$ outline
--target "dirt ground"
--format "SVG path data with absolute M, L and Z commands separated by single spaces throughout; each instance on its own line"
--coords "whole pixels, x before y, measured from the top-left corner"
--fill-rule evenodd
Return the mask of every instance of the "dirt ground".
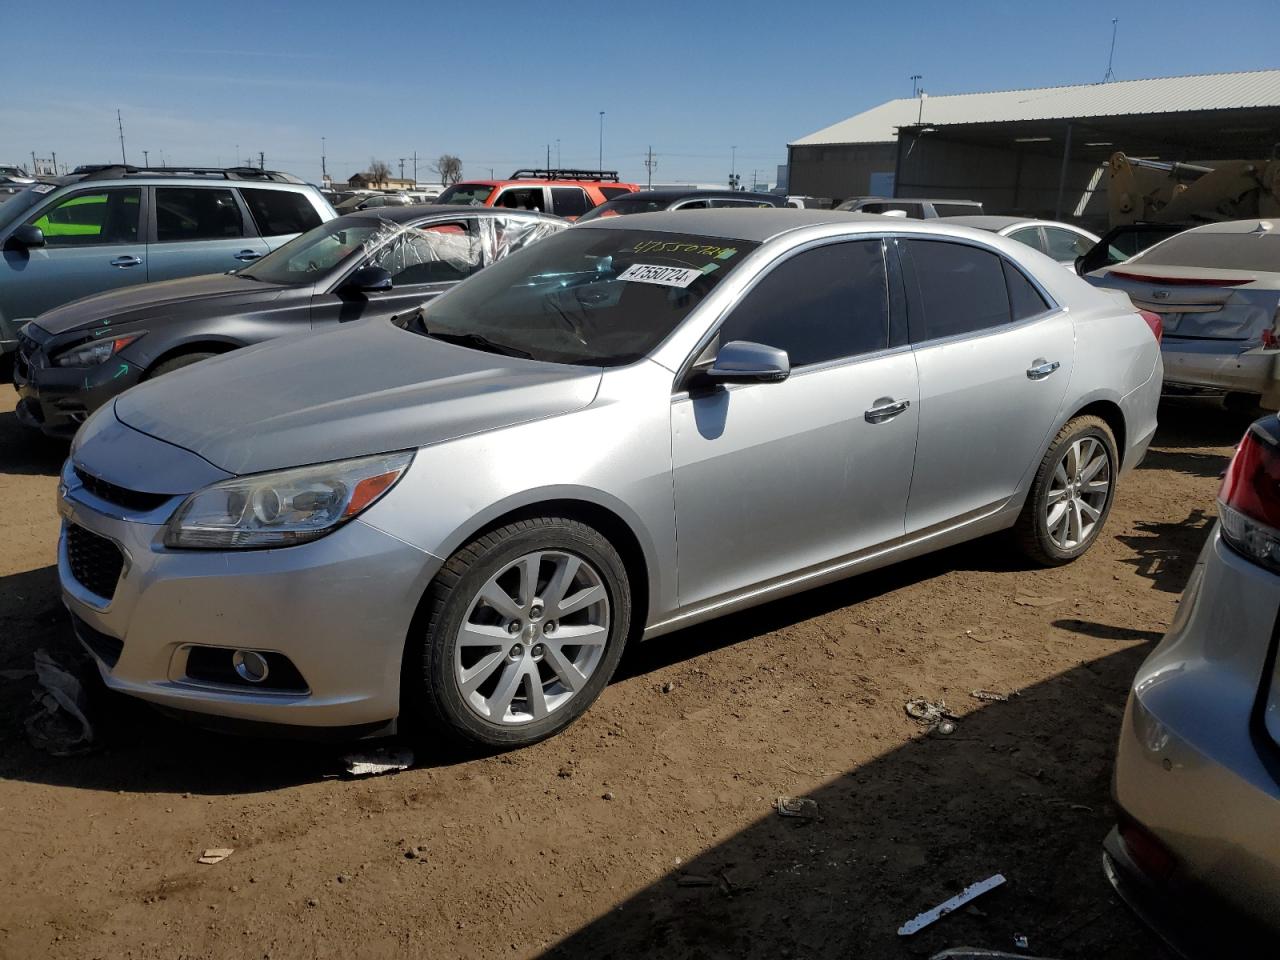
M 0 683 L 0 958 L 586 957 L 917 958 L 957 944 L 1011 949 L 1021 933 L 1036 956 L 1122 960 L 1165 956 L 1111 893 L 1100 868 L 1099 843 L 1111 825 L 1110 768 L 1129 679 L 1166 626 L 1212 517 L 1217 478 L 1246 423 L 1202 401 L 1169 401 L 1147 462 L 1125 478 L 1104 535 L 1086 559 L 1052 571 L 1024 569 L 995 542 L 966 545 L 651 642 L 630 652 L 617 678 L 583 720 L 560 737 L 520 752 L 481 758 L 424 757 L 407 773 L 367 780 L 337 779 L 344 747 L 245 741 L 199 732 L 98 688 L 92 700 L 102 746 L 90 755 L 58 759 L 31 748 L 22 727 L 32 703 L 32 679 Z M 55 571 L 55 475 L 66 448 L 22 436 L 5 386 L 0 399 L 0 671 L 27 668 L 37 647 L 81 664 L 58 602 Z M 896 936 L 901 922 L 996 871 L 1009 883 L 910 939 Z M 951 737 L 928 736 L 902 709 L 915 696 L 944 700 L 962 719 Z M 817 819 L 781 819 L 772 806 L 781 795 L 816 799 Z M 234 847 L 232 857 L 212 867 L 195 861 L 209 847 Z M 969 695 L 976 688 L 1016 694 L 1006 702 L 980 702 Z

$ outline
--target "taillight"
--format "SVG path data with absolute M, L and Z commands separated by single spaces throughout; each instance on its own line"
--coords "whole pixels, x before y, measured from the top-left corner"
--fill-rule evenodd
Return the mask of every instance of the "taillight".
M 1167 880 L 1172 874 L 1176 865 L 1176 861 L 1173 855 L 1151 832 L 1128 816 L 1121 813 L 1118 826 L 1119 835 L 1132 860 L 1142 873 L 1153 880 L 1162 881 Z
M 1228 467 L 1218 497 L 1222 534 L 1227 541 L 1248 559 L 1280 570 L 1280 450 L 1277 439 L 1267 428 L 1280 426 L 1272 416 L 1254 423 L 1245 434 Z
M 1145 310 L 1139 310 L 1138 312 L 1142 318 L 1147 322 L 1158 344 L 1162 341 L 1163 327 L 1162 318 L 1157 314 L 1153 312 Z

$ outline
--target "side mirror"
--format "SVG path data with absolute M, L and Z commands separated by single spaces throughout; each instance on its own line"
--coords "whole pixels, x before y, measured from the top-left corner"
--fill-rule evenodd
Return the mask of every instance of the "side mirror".
M 1076 274 L 1083 276 L 1084 272 L 1083 267 L 1084 265 L 1085 255 L 1078 255 L 1074 261 L 1074 269 Z
M 384 268 L 376 266 L 366 266 L 358 269 L 351 274 L 347 286 L 362 292 L 374 292 L 387 291 L 393 289 L 393 282 L 391 274 Z
M 30 224 L 26 224 L 18 227 L 13 231 L 9 238 L 12 243 L 27 248 L 46 246 L 45 237 L 41 228 Z
M 785 350 L 747 341 L 731 341 L 721 347 L 712 365 L 706 370 L 705 375 L 710 381 L 722 383 L 779 382 L 787 379 L 790 373 L 790 362 Z

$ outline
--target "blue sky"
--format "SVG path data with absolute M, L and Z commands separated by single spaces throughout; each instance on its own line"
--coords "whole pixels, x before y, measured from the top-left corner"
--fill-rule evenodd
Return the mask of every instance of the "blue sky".
M 0 163 L 30 162 L 31 152 L 72 164 L 119 159 L 115 109 L 123 111 L 129 159 L 200 165 L 226 165 L 264 150 L 268 165 L 318 181 L 323 136 L 331 175 L 343 179 L 377 157 L 393 164 L 417 151 L 421 179 L 428 179 L 427 159 L 448 151 L 462 156 L 465 176 L 478 177 L 544 163 L 548 142 L 566 166 L 597 164 L 599 111 L 604 109 L 604 165 L 643 183 L 645 150 L 651 145 L 658 159 L 655 180 L 725 181 L 734 144 L 743 179 L 785 161 L 785 143 L 887 99 L 909 95 L 914 72 L 930 95 L 1098 81 L 1105 72 L 1112 16 L 1121 16 L 1114 71 L 1118 79 L 1280 67 L 1274 31 L 1277 0 L 1046 3 L 993 0 L 754 3 L 537 4 L 500 2 L 463 7 L 389 0 L 368 5 L 351 2 L 259 3 L 241 7 L 152 2 L 60 2 L 35 9 L 14 0 L 2 0 L 0 24 L 25 20 L 23 45 L 9 44 L 0 71 Z

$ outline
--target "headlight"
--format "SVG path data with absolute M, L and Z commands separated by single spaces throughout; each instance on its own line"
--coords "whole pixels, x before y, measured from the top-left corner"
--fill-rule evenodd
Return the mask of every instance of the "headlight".
M 56 366 L 77 367 L 85 367 L 97 365 L 105 361 L 110 357 L 141 337 L 143 333 L 137 333 L 112 339 L 104 339 L 79 345 L 55 356 L 52 361 Z
M 388 492 L 414 459 L 411 451 L 310 466 L 222 481 L 190 495 L 165 527 L 164 544 L 171 548 L 204 549 L 252 548 L 289 546 L 323 537 L 360 514 Z

